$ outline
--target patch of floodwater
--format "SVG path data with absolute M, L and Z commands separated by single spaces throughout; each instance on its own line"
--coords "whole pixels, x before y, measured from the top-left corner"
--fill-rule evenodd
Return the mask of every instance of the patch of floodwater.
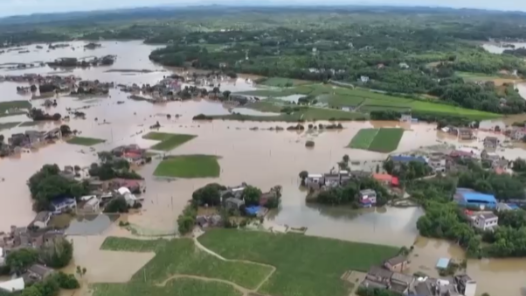
M 284 101 L 297 103 L 299 99 L 300 98 L 305 97 L 305 95 L 297 94 L 293 94 L 295 95 L 291 95 L 282 97 L 276 97 L 276 99 L 282 100 Z
M 498 54 L 502 54 L 506 49 L 510 49 L 511 48 L 506 48 L 493 43 L 486 43 L 481 46 L 485 49 L 485 50 L 491 53 Z M 514 50 L 515 49 L 520 48 L 524 48 L 526 47 L 526 43 L 516 43 L 510 42 L 512 43 L 505 43 L 507 44 L 511 44 L 515 46 Z
M 65 232 L 66 235 L 97 235 L 102 233 L 111 226 L 112 223 L 118 219 L 118 215 L 111 215 L 101 214 L 99 215 L 95 215 L 77 216 L 77 218 L 71 221 L 70 225 Z
M 233 114 L 234 113 L 239 113 L 244 115 L 261 116 L 276 116 L 280 115 L 279 113 L 267 112 L 263 112 L 256 110 L 245 108 L 236 108 L 232 109 Z

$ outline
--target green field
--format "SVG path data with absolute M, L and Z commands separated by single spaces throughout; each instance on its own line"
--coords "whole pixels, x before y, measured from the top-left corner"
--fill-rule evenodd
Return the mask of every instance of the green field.
M 91 146 L 105 142 L 105 140 L 101 139 L 85 137 L 75 137 L 67 141 L 67 143 L 76 145 Z
M 191 140 L 196 137 L 195 135 L 179 134 L 166 133 L 156 132 L 151 132 L 143 136 L 144 139 L 160 141 L 160 142 L 149 148 L 154 150 L 169 151 Z
M 268 264 L 273 266 L 277 269 L 268 280 L 257 292 L 267 295 L 294 296 L 318 296 L 322 295 L 341 296 L 347 296 L 350 292 L 351 285 L 341 280 L 340 276 L 349 270 L 367 271 L 371 266 L 380 264 L 386 259 L 396 254 L 398 250 L 393 247 L 351 242 L 294 234 L 274 234 L 263 232 L 221 229 L 214 229 L 199 237 L 199 241 L 206 247 L 228 259 L 239 259 Z
M 379 131 L 379 129 L 369 128 L 371 129 L 361 129 L 352 139 L 348 147 L 352 148 L 361 149 L 367 150 L 368 149 L 375 138 Z
M 197 248 L 191 239 L 157 240 L 137 240 L 126 238 L 108 237 L 100 248 L 104 250 L 140 252 L 155 252 L 155 257 L 136 273 L 128 283 L 120 284 L 93 284 L 94 296 L 140 296 L 144 295 L 189 296 L 215 295 L 220 296 L 236 296 L 241 295 L 229 282 L 248 289 L 255 289 L 272 271 L 271 267 L 256 264 L 241 262 L 230 262 L 221 260 Z M 213 279 L 228 281 L 224 283 L 212 281 Z M 174 279 L 173 276 L 184 276 Z
M 351 148 L 368 150 L 378 152 L 385 152 L 383 153 L 391 152 L 397 149 L 404 132 L 404 130 L 399 128 L 384 128 L 376 129 L 373 128 L 369 129 L 361 129 L 352 139 L 348 147 Z
M 270 97 L 280 97 L 298 94 L 317 96 L 317 101 L 326 103 L 330 106 L 339 108 L 344 107 L 358 107 L 356 113 L 368 113 L 372 111 L 379 110 L 411 111 L 417 113 L 425 113 L 467 117 L 475 120 L 490 119 L 501 117 L 501 115 L 482 111 L 463 108 L 445 104 L 436 103 L 431 99 L 407 97 L 399 95 L 390 95 L 361 88 L 350 88 L 321 84 L 305 84 L 283 89 L 269 90 L 259 90 L 243 92 L 241 93 L 247 95 Z
M 20 122 L 8 122 L 6 123 L 0 123 L 0 130 L 7 130 L 12 128 L 20 124 Z
M 17 100 L 19 101 L 10 101 L 0 102 L 0 117 L 4 117 L 9 116 L 23 114 L 27 112 L 25 111 L 31 109 L 31 103 L 27 101 L 23 101 Z M 13 112 L 7 113 L 6 112 L 11 109 L 21 109 Z
M 177 156 L 171 156 L 164 159 L 161 162 L 154 171 L 154 175 L 160 177 L 196 178 L 202 178 L 219 177 L 220 173 L 220 167 L 216 156 L 208 155 L 181 155 Z

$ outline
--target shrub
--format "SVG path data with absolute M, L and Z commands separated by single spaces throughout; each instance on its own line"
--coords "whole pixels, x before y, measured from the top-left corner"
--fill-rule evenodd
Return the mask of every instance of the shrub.
M 315 142 L 310 140 L 305 143 L 305 147 L 307 147 L 311 148 L 315 146 Z
M 110 201 L 106 206 L 104 210 L 105 213 L 127 213 L 129 208 L 127 203 L 124 197 L 119 197 Z

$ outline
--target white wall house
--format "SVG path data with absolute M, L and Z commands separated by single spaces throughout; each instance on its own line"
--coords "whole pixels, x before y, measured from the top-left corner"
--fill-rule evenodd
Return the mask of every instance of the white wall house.
M 480 229 L 485 230 L 489 230 L 494 228 L 498 226 L 498 216 L 492 213 L 486 213 L 482 214 L 476 215 L 472 218 L 473 220 L 473 226 Z

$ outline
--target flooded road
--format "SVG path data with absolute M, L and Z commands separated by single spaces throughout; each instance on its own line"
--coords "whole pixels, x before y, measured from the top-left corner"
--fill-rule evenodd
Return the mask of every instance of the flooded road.
M 219 103 L 202 99 L 161 104 L 129 100 L 128 94 L 111 88 L 110 97 L 82 99 L 64 96 L 57 98 L 58 106 L 46 109 L 50 113 L 66 114 L 66 108 L 85 107 L 86 119 L 72 119 L 65 124 L 82 132 L 82 136 L 106 139 L 105 143 L 95 146 L 95 152 L 88 148 L 60 142 L 17 157 L 0 159 L 0 187 L 2 191 L 0 213 L 0 230 L 6 230 L 12 225 L 27 225 L 35 215 L 31 210 L 31 199 L 25 181 L 44 164 L 55 163 L 61 166 L 70 165 L 87 166 L 96 160 L 96 152 L 109 149 L 119 145 L 135 143 L 148 148 L 157 142 L 141 139 L 157 121 L 161 124 L 160 132 L 180 133 L 198 135 L 195 139 L 173 150 L 169 154 L 211 154 L 220 156 L 221 174 L 219 178 L 168 181 L 154 178 L 153 173 L 158 160 L 140 169 L 140 173 L 145 177 L 146 189 L 142 213 L 129 216 L 129 221 L 138 227 L 143 234 L 174 233 L 176 228 L 176 219 L 194 190 L 206 184 L 214 182 L 232 186 L 244 182 L 255 185 L 265 191 L 278 184 L 283 187 L 282 207 L 268 218 L 273 223 L 308 228 L 307 234 L 357 241 L 400 246 L 412 244 L 417 236 L 416 221 L 423 213 L 419 208 L 383 208 L 360 211 L 311 205 L 305 204 L 305 193 L 299 189 L 299 172 L 303 170 L 313 173 L 326 173 L 347 153 L 352 161 L 361 161 L 351 169 L 373 171 L 386 154 L 346 148 L 352 138 L 361 128 L 402 126 L 406 131 L 396 152 L 400 153 L 443 142 L 481 147 L 481 139 L 490 133 L 478 132 L 478 140 L 462 143 L 435 130 L 435 125 L 422 123 L 410 124 L 395 122 L 343 122 L 344 130 L 312 133 L 291 131 L 268 131 L 270 127 L 293 125 L 288 123 L 216 121 L 210 122 L 194 122 L 191 118 L 198 114 L 229 114 L 228 110 Z M 59 75 L 75 75 L 87 79 L 127 84 L 154 84 L 172 72 L 150 62 L 147 57 L 154 47 L 135 42 L 112 42 L 102 42 L 102 48 L 85 52 L 81 47 L 82 42 L 73 43 L 76 49 L 66 48 L 47 52 L 43 50 L 22 54 L 11 52 L 0 56 L 0 64 L 10 62 L 47 61 L 62 57 L 114 54 L 118 56 L 114 66 L 72 70 Z M 508 284 L 504 295 L 512 296 L 521 284 L 517 279 L 519 275 L 524 275 L 524 266 L 505 260 L 469 261 L 468 273 L 479 282 L 478 294 L 489 292 L 494 295 L 491 284 L 501 278 L 507 283 L 513 279 L 515 284 Z M 425 244 L 418 241 L 413 266 L 425 265 L 432 268 L 442 253 L 452 252 L 456 256 L 464 255 L 430 240 Z M 28 86 L 24 84 L 0 82 L 1 101 L 30 99 L 16 93 L 16 86 Z M 234 80 L 221 82 L 221 90 L 239 91 L 255 89 L 251 82 L 241 78 Z M 62 70 L 44 67 L 17 71 L 1 70 L 0 75 L 31 73 L 47 74 Z M 30 129 L 48 130 L 61 124 L 43 123 L 34 127 L 19 127 L 1 131 L 4 136 Z M 145 69 L 155 71 L 150 73 L 106 72 L 112 69 Z M 25 115 L 0 118 L 0 123 L 29 120 Z M 524 149 L 517 148 L 499 152 L 519 156 L 526 156 Z M 304 148 L 306 140 L 312 140 L 316 143 L 313 149 Z M 92 251 L 84 247 L 78 250 L 88 258 Z M 250 109 L 234 109 L 235 112 L 258 112 Z M 34 107 L 38 107 L 44 100 L 33 100 Z M 258 126 L 257 132 L 249 129 Z M 97 279 L 102 275 L 92 275 Z

